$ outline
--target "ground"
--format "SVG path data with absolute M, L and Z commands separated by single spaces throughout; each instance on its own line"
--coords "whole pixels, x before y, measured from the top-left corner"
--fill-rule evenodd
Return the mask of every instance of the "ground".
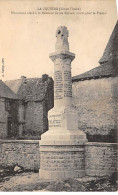
M 117 191 L 117 187 L 116 183 L 114 179 L 115 178 L 114 174 L 112 177 L 100 177 L 102 178 L 90 177 L 78 178 L 70 179 L 72 178 L 67 179 L 54 181 L 44 180 L 39 179 L 39 175 L 38 172 L 22 172 L 18 173 L 18 172 L 10 174 L 10 173 L 5 174 L 4 175 L 2 171 L 1 178 L 0 191 L 77 191 Z

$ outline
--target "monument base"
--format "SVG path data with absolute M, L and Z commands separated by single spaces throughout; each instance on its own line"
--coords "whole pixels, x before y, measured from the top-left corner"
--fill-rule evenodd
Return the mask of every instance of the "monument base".
M 54 131 L 50 130 L 48 131 L 42 135 L 42 139 L 40 142 L 40 164 L 39 177 L 43 179 L 58 179 L 79 177 L 83 177 L 86 175 L 85 168 L 85 151 L 84 149 L 86 141 L 86 135 L 82 132 L 78 130 L 74 131 L 64 130 L 56 130 Z

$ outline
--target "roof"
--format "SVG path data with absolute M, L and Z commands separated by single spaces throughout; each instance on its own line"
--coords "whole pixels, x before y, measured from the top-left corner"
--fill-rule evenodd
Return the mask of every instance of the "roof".
M 41 81 L 43 80 L 40 78 L 28 78 L 30 79 L 25 79 L 24 83 L 23 81 L 17 93 L 21 99 L 25 100 L 26 101 L 42 101 L 44 99 L 46 88 L 46 83 Z
M 17 94 L 18 91 L 21 85 L 22 81 L 22 79 L 19 79 L 15 80 L 11 80 L 5 81 L 5 83 L 13 92 Z
M 20 79 L 16 80 L 7 81 L 5 82 L 16 94 L 17 92 L 18 97 L 23 100 L 27 102 L 28 101 L 41 101 L 45 98 L 47 91 L 48 84 L 53 80 L 47 75 L 43 75 L 42 78 L 28 78 L 24 77 Z
M 1 79 L 0 82 L 0 97 L 11 99 L 18 99 L 18 96 L 5 84 Z
M 77 76 L 74 76 L 72 79 L 73 82 L 79 80 L 77 81 L 81 80 L 94 79 L 105 77 L 115 76 L 116 75 L 113 67 L 111 66 L 106 65 L 102 66 L 99 66 L 91 70 Z
M 99 62 L 100 64 L 101 65 L 91 70 L 77 76 L 74 76 L 72 79 L 73 82 L 78 80 L 94 79 L 103 77 L 107 77 L 114 76 L 118 75 L 118 20 L 116 24 L 116 25 L 109 40 L 102 57 Z
M 99 62 L 99 63 L 103 63 L 109 61 L 111 57 L 112 58 L 115 59 L 113 58 L 118 58 L 118 20 L 113 31 L 111 35 L 108 43 L 105 49 L 102 57 Z

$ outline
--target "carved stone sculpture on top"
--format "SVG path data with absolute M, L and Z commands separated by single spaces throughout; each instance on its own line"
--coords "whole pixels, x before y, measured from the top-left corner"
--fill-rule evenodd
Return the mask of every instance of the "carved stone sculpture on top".
M 59 26 L 56 32 L 57 41 L 55 47 L 55 51 L 58 52 L 68 52 L 69 50 L 69 46 L 68 39 L 69 33 L 67 29 L 68 28 L 64 26 L 60 26 L 60 28 Z

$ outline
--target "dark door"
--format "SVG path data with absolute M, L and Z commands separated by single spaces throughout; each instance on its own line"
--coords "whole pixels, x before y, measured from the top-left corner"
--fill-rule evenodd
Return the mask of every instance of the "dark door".
M 13 135 L 13 127 L 11 126 L 13 126 L 12 122 L 12 118 L 10 117 L 8 117 L 8 137 L 12 137 Z

